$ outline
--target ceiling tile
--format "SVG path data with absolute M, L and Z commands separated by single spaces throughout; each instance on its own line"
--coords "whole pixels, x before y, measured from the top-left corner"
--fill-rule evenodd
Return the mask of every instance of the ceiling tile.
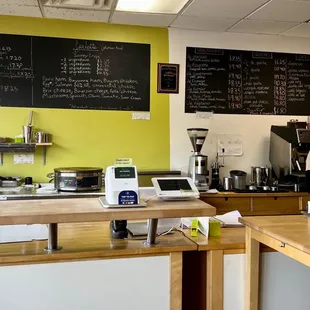
M 281 22 L 263 21 L 251 20 L 246 19 L 241 21 L 228 30 L 231 32 L 251 33 L 262 34 L 279 34 L 299 24 L 297 23 Z
M 151 13 L 164 14 L 162 13 L 171 14 L 177 14 L 184 6 L 189 0 L 134 0 L 119 0 L 116 10 L 121 11 L 142 12 L 147 13 Z
M 0 6 L 7 4 L 5 5 L 11 4 L 9 5 L 29 6 L 38 6 L 38 1 L 36 0 L 0 0 Z M 2 13 L 1 10 L 0 13 Z
M 308 23 L 303 23 L 294 28 L 289 30 L 282 34 L 283 35 L 287 36 L 304 37 L 310 37 L 310 24 Z
M 249 19 L 264 20 L 275 21 L 298 22 L 304 22 L 310 19 L 310 1 L 302 1 L 280 0 L 273 0 L 259 10 L 248 17 Z
M 109 12 L 107 11 L 82 10 L 70 9 L 54 8 L 46 7 L 44 8 L 45 16 L 48 18 L 64 19 L 71 20 L 89 21 L 98 22 L 107 22 L 109 17 Z
M 117 11 L 119 12 L 115 12 L 112 18 L 112 23 L 117 24 L 139 25 L 142 26 L 162 27 L 166 27 L 169 26 L 171 22 L 175 19 L 177 15 L 165 14 L 155 14 L 135 13 L 123 12 Z
M 239 19 L 227 19 L 207 18 L 197 17 L 185 16 L 181 16 L 170 26 L 173 28 L 189 29 L 196 30 L 218 31 L 225 31 L 230 27 L 239 21 Z
M 1 15 L 12 15 L 21 16 L 38 17 L 42 17 L 41 11 L 40 10 L 38 6 L 22 6 L 14 4 L 0 4 L 0 11 Z
M 268 1 L 269 0 L 195 0 L 186 10 L 183 15 L 192 16 L 202 17 L 223 18 L 242 18 L 246 16 Z

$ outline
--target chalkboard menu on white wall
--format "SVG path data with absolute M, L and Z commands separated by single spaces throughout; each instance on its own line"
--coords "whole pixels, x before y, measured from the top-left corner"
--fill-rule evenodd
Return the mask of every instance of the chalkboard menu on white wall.
M 118 110 L 139 111 L 150 111 L 150 44 L 140 44 L 70 39 L 9 35 L 0 34 L 0 106 L 53 108 L 76 109 Z
M 186 72 L 186 86 L 185 113 L 194 113 L 198 111 L 203 111 L 226 114 L 252 114 L 295 115 L 310 115 L 310 55 L 266 52 L 187 47 Z

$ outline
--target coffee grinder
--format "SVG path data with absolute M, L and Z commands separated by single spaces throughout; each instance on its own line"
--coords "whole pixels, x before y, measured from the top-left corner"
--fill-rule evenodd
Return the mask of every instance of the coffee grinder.
M 208 177 L 209 173 L 207 169 L 208 167 L 208 156 L 203 155 L 200 153 L 207 135 L 209 130 L 204 128 L 188 128 L 187 131 L 194 150 L 194 155 L 190 156 L 189 163 L 188 175 L 193 181 L 199 191 L 203 192 L 209 190 L 208 181 L 209 183 Z

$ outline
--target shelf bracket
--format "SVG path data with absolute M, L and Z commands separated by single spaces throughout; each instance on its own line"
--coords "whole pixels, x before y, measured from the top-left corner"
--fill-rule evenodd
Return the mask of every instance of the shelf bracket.
M 46 160 L 47 148 L 45 145 L 43 148 L 43 164 L 45 167 L 46 164 Z
M 0 153 L 0 166 L 3 166 L 4 161 L 3 158 L 3 153 Z

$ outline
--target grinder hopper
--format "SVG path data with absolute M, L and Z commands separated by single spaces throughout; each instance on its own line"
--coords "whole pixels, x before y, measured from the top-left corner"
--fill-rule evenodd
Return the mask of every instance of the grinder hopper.
M 194 150 L 195 155 L 199 155 L 209 131 L 208 129 L 202 128 L 188 128 L 187 131 Z

